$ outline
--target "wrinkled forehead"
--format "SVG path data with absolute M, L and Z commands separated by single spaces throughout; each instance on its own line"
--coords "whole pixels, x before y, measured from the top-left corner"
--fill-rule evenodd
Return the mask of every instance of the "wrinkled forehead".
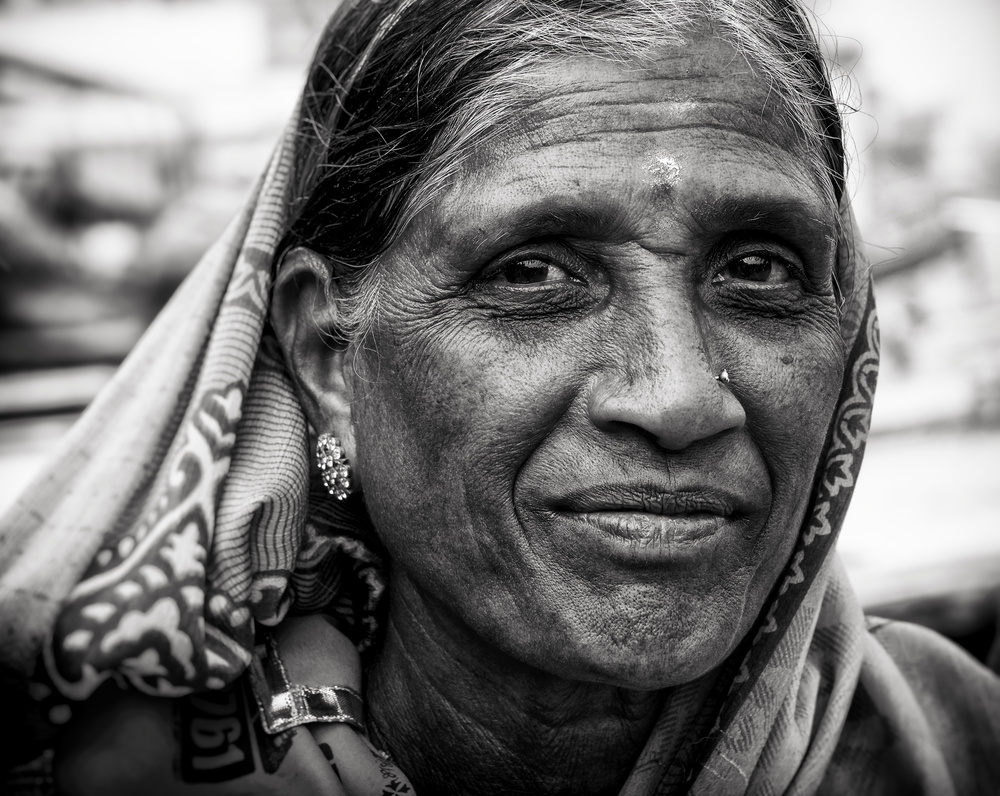
M 552 169 L 577 164 L 584 144 L 592 151 L 617 149 L 619 155 L 632 141 L 652 140 L 658 133 L 691 131 L 707 148 L 717 144 L 721 158 L 734 137 L 743 138 L 742 154 L 756 150 L 776 163 L 795 161 L 795 170 L 834 205 L 834 188 L 814 135 L 809 135 L 799 128 L 785 98 L 726 40 L 705 30 L 694 31 L 684 44 L 662 46 L 644 58 L 619 61 L 583 56 L 536 66 L 510 92 L 505 109 L 488 138 L 464 161 L 464 178 L 527 150 L 546 151 Z M 661 170 L 668 177 L 673 164 L 664 163 Z M 653 172 L 658 168 L 655 159 L 647 164 Z
M 535 98 L 525 106 L 531 125 L 574 132 L 572 124 L 564 124 L 575 109 L 586 106 L 593 115 L 638 130 L 682 120 L 691 125 L 737 127 L 758 138 L 792 150 L 805 145 L 805 136 L 793 124 L 787 103 L 779 94 L 771 81 L 750 66 L 746 58 L 720 37 L 702 32 L 693 34 L 684 45 L 664 46 L 648 53 L 648 58 L 623 63 L 584 57 L 537 67 L 533 72 Z
M 508 152 L 527 141 L 534 148 L 557 147 L 562 143 L 612 141 L 636 133 L 654 133 L 665 130 L 692 130 L 707 141 L 736 133 L 765 150 L 779 149 L 799 157 L 824 192 L 829 182 L 822 155 L 796 125 L 786 100 L 774 89 L 774 85 L 725 40 L 706 31 L 695 31 L 685 44 L 661 47 L 642 61 L 619 62 L 583 57 L 540 66 L 532 71 L 530 86 L 525 87 L 516 114 L 505 125 L 499 140 L 509 145 L 499 150 Z
M 832 186 L 822 158 L 792 121 L 783 101 L 732 46 L 717 37 L 702 35 L 682 45 L 664 47 L 645 58 L 622 61 L 580 56 L 533 67 L 507 99 L 503 121 L 465 160 L 459 178 L 437 197 L 447 206 L 453 193 L 466 202 L 477 193 L 469 186 L 478 186 L 481 194 L 531 194 L 543 198 L 547 190 L 553 195 L 639 189 L 632 199 L 656 203 L 668 194 L 646 189 L 659 184 L 679 202 L 689 199 L 759 192 L 762 205 L 772 195 L 778 203 L 793 199 L 820 216 L 836 215 Z M 699 183 L 711 191 L 670 192 L 678 180 Z M 454 219 L 453 212 L 439 214 Z

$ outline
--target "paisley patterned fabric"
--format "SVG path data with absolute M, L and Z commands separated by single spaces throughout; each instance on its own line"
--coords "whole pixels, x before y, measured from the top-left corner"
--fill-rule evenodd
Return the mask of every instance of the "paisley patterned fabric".
M 0 597 L 4 666 L 27 677 L 42 653 L 48 676 L 62 695 L 83 700 L 108 676 L 120 676 L 145 693 L 168 696 L 222 688 L 236 679 L 250 663 L 255 624 L 276 625 L 293 604 L 304 611 L 326 609 L 341 613 L 344 627 L 363 648 L 374 637 L 376 604 L 383 588 L 378 557 L 364 514 L 350 499 L 341 505 L 328 501 L 311 468 L 310 433 L 267 323 L 273 256 L 284 228 L 285 197 L 292 154 L 291 134 L 278 149 L 253 199 L 186 281 L 112 382 L 78 422 L 57 461 L 32 485 L 3 520 Z
M 284 227 L 295 138 L 293 122 L 247 207 L 193 272 L 112 382 L 73 429 L 59 456 L 0 522 L 0 657 L 7 680 L 46 679 L 50 685 L 31 690 L 42 698 L 84 699 L 111 676 L 144 692 L 168 697 L 222 688 L 240 677 L 252 658 L 255 625 L 278 624 L 289 609 L 332 612 L 361 649 L 373 643 L 384 584 L 378 543 L 358 499 L 328 500 L 311 463 L 309 429 L 266 322 L 275 256 Z M 884 623 L 866 622 L 835 557 L 834 546 L 861 466 L 878 368 L 878 332 L 868 269 L 857 250 L 853 219 L 845 210 L 837 277 L 841 294 L 845 376 L 808 512 L 797 545 L 754 629 L 712 682 L 695 682 L 672 692 L 623 792 L 628 794 L 873 793 L 892 792 L 899 770 L 907 771 L 907 793 L 985 793 L 1000 782 L 1000 687 L 990 674 L 942 642 Z M 947 682 L 959 692 L 948 701 L 936 698 Z

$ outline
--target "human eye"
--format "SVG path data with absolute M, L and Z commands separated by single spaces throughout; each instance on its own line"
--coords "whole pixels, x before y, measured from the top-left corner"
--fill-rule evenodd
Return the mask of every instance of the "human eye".
M 776 287 L 797 282 L 801 275 L 802 269 L 794 255 L 782 253 L 771 249 L 754 249 L 754 250 L 735 252 L 724 257 L 721 267 L 716 271 L 711 280 L 713 284 L 726 284 L 735 287 L 747 287 L 751 288 Z
M 487 276 L 486 281 L 494 284 L 520 286 L 528 285 L 580 284 L 584 281 L 566 267 L 546 259 L 530 256 L 510 260 L 500 265 Z
M 550 318 L 587 310 L 600 303 L 607 292 L 607 280 L 603 269 L 595 259 L 561 242 L 544 241 L 528 244 L 494 258 L 469 285 L 467 295 L 478 306 L 507 319 Z

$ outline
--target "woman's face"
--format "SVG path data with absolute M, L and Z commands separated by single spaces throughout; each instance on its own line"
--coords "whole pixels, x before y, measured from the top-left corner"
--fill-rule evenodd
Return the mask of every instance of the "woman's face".
M 640 70 L 587 59 L 538 70 L 537 84 L 550 90 L 515 125 L 517 132 L 476 158 L 446 192 L 414 222 L 385 258 L 381 316 L 370 343 L 358 353 L 352 417 L 357 443 L 355 462 L 370 513 L 393 559 L 393 572 L 483 639 L 526 663 L 572 678 L 636 688 L 659 688 L 687 681 L 718 665 L 750 627 L 789 555 L 798 531 L 842 377 L 842 347 L 833 288 L 837 215 L 785 122 L 766 78 L 756 76 L 727 45 L 704 35 Z M 726 368 L 730 383 L 714 378 Z

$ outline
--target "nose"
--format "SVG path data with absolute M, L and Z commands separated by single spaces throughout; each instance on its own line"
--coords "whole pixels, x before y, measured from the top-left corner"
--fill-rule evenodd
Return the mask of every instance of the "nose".
M 664 449 L 680 451 L 699 441 L 743 426 L 747 419 L 743 405 L 734 393 L 730 382 L 716 378 L 726 365 L 711 365 L 706 355 L 703 334 L 692 312 L 671 312 L 668 317 L 651 318 L 646 329 L 623 335 L 618 344 L 604 348 L 611 356 L 591 380 L 587 406 L 591 421 L 602 431 L 614 433 L 628 428 L 637 429 L 650 436 Z

